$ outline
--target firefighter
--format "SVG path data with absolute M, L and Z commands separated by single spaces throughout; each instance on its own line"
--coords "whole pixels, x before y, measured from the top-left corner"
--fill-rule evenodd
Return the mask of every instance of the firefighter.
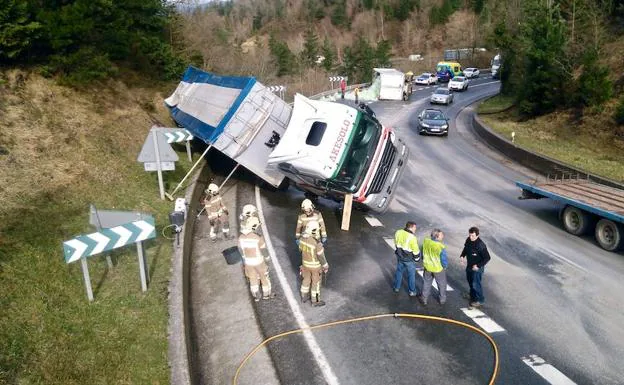
M 327 240 L 327 236 L 324 221 L 322 215 L 315 207 L 310 199 L 304 199 L 301 205 L 302 213 L 299 215 L 297 223 L 296 233 L 295 235 L 297 244 L 299 244 L 302 233 L 306 226 L 309 222 L 313 221 L 317 222 L 320 229 L 320 239 L 323 244 L 326 244 Z
M 258 217 L 250 217 L 245 221 L 245 226 L 241 227 L 241 234 L 238 240 L 238 246 L 243 258 L 243 266 L 245 274 L 249 281 L 251 294 L 256 302 L 260 301 L 261 294 L 263 299 L 267 300 L 272 297 L 271 290 L 271 283 L 269 277 L 268 263 L 270 259 L 268 255 L 264 238 L 256 233 L 260 225 Z M 262 295 L 260 292 L 260 283 L 262 286 Z
M 203 201 L 210 225 L 210 239 L 215 243 L 217 238 L 215 229 L 219 223 L 225 239 L 229 239 L 229 226 L 228 211 L 223 202 L 222 198 L 219 194 L 219 188 L 216 184 L 211 183 L 206 190 L 206 196 Z
M 321 274 L 328 272 L 329 266 L 325 257 L 322 243 L 319 240 L 319 223 L 315 221 L 308 221 L 299 244 L 299 249 L 302 255 L 302 264 L 300 267 L 300 273 L 302 277 L 302 281 L 300 291 L 303 304 L 311 298 L 313 306 L 324 306 L 325 302 L 320 299 Z
M 247 204 L 243 206 L 242 212 L 239 217 L 239 220 L 241 228 L 245 228 L 247 220 L 252 217 L 259 218 L 257 209 L 254 205 L 250 204 Z

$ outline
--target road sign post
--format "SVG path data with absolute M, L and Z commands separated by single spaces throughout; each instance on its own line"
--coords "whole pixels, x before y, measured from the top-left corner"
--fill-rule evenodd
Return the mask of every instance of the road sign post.
M 162 174 L 162 167 L 160 159 L 160 154 L 158 146 L 158 135 L 154 132 L 152 132 L 152 136 L 156 160 L 159 188 L 160 196 L 161 200 L 165 200 L 164 190 L 164 186 Z
M 76 237 L 63 243 L 65 262 L 69 264 L 80 260 L 83 272 L 87 294 L 89 301 L 93 301 L 93 296 L 86 259 L 87 257 L 99 254 L 105 251 L 111 250 L 128 245 L 133 243 L 137 243 L 137 249 L 139 253 L 139 259 L 141 282 L 144 292 L 147 287 L 147 272 L 142 245 L 142 241 L 149 239 L 156 238 L 154 220 L 152 216 L 146 216 L 145 218 L 121 225 L 110 228 L 105 228 L 98 232 Z
M 175 162 L 179 159 L 176 153 L 169 144 L 173 142 L 182 141 L 183 139 L 178 140 L 173 138 L 179 137 L 192 139 L 192 135 L 185 130 L 171 129 L 153 126 L 150 130 L 139 155 L 137 161 L 144 163 L 144 167 L 146 171 L 157 171 L 161 199 L 165 200 L 164 184 L 162 175 L 162 171 L 175 170 Z M 167 135 L 170 134 L 171 138 Z

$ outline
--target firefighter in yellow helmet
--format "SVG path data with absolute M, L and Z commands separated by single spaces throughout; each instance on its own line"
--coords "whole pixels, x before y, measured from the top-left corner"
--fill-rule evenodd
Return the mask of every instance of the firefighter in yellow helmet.
M 260 235 L 256 233 L 260 225 L 258 217 L 250 217 L 245 221 L 245 226 L 241 227 L 241 234 L 238 240 L 238 246 L 243 258 L 243 266 L 246 277 L 249 278 L 250 290 L 256 302 L 260 300 L 260 283 L 262 286 L 262 299 L 269 299 L 272 297 L 271 290 L 271 285 L 267 263 L 271 260 L 268 255 L 264 238 Z
M 299 243 L 299 249 L 302 255 L 302 264 L 300 267 L 300 271 L 302 278 L 301 288 L 300 289 L 302 300 L 305 304 L 311 296 L 313 306 L 322 306 L 326 303 L 320 299 L 321 273 L 328 273 L 329 266 L 325 257 L 323 246 L 319 239 L 319 223 L 315 221 L 308 221 L 305 228 Z
M 314 221 L 318 224 L 320 230 L 320 234 L 319 234 L 321 242 L 325 244 L 327 240 L 327 235 L 325 225 L 322 214 L 317 210 L 310 199 L 304 199 L 301 205 L 302 213 L 298 217 L 296 232 L 295 236 L 297 244 L 299 244 L 302 233 L 306 227 L 307 223 Z
M 206 195 L 203 200 L 203 201 L 210 225 L 210 239 L 215 243 L 217 238 L 216 233 L 216 228 L 219 224 L 225 239 L 229 239 L 229 224 L 228 211 L 223 202 L 222 198 L 219 194 L 219 187 L 212 182 L 205 191 Z
M 247 222 L 250 218 L 254 217 L 259 219 L 258 214 L 257 208 L 253 205 L 251 204 L 247 204 L 245 205 L 244 205 L 241 213 L 239 217 L 239 221 L 241 229 L 245 227 Z

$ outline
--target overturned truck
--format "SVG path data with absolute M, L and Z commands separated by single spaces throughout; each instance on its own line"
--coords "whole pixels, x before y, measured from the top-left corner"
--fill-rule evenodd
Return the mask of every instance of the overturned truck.
M 366 105 L 353 105 L 313 100 L 297 93 L 293 106 L 289 105 L 252 77 L 219 76 L 189 66 L 175 92 L 165 102 L 176 123 L 255 174 L 258 178 L 277 188 L 285 188 L 289 183 L 308 193 L 341 202 L 347 194 L 352 194 L 355 204 L 379 212 L 385 211 L 390 203 L 403 170 L 406 166 L 409 151 L 405 144 L 389 127 L 385 127 L 377 120 L 373 111 Z

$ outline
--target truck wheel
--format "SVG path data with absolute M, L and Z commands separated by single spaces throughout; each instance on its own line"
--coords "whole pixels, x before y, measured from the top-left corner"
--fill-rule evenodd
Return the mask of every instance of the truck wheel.
M 608 251 L 615 251 L 619 249 L 623 244 L 622 239 L 624 236 L 624 230 L 622 226 L 615 223 L 609 220 L 605 219 L 600 219 L 597 224 L 595 231 L 595 237 L 600 246 L 604 249 Z
M 563 211 L 561 219 L 565 230 L 570 233 L 576 235 L 583 235 L 588 231 L 590 224 L 591 219 L 589 214 L 573 206 L 566 206 Z

